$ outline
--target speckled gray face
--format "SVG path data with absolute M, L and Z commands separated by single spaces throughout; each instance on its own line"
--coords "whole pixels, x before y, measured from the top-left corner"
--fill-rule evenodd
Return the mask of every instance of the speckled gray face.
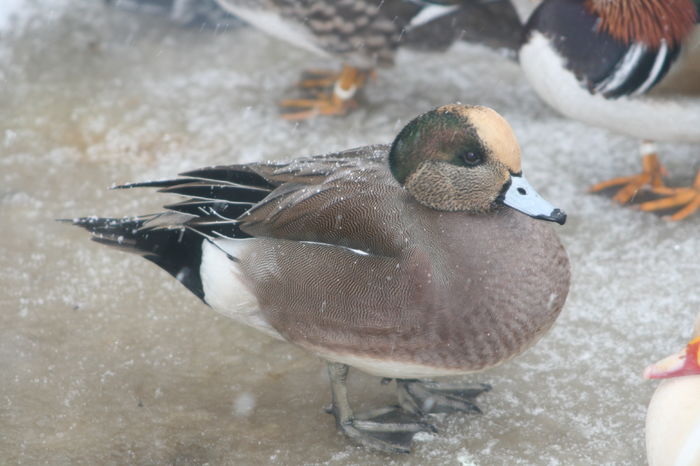
M 511 175 L 510 184 L 502 195 L 498 200 L 503 204 L 513 208 L 534 218 L 555 222 L 563 225 L 566 220 L 566 216 L 565 212 L 555 207 L 550 203 L 541 197 L 537 192 L 522 175 Z

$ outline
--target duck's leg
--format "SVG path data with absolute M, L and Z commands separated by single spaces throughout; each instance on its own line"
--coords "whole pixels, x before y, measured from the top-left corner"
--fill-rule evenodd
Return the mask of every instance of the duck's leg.
M 649 142 L 644 142 L 641 148 L 643 169 L 642 173 L 630 176 L 616 178 L 596 184 L 590 187 L 590 192 L 596 192 L 613 187 L 622 186 L 617 192 L 612 199 L 622 204 L 629 202 L 642 188 L 648 187 L 653 190 L 666 187 L 661 179 L 666 175 L 666 171 L 659 161 L 653 143 Z
M 314 94 L 308 98 L 296 99 L 285 99 L 280 103 L 283 118 L 294 121 L 306 119 L 320 115 L 344 115 L 351 109 L 357 106 L 355 98 L 356 92 L 365 84 L 370 72 L 346 65 L 339 74 L 327 73 L 318 71 L 314 72 L 301 81 L 300 86 L 308 93 Z
M 298 86 L 303 89 L 320 92 L 321 91 L 330 90 L 336 82 L 341 76 L 342 70 L 341 72 L 321 69 L 310 69 L 304 71 Z
M 414 380 L 396 379 L 399 402 L 403 409 L 421 416 L 431 413 L 447 413 L 456 411 L 477 414 L 482 414 L 475 402 L 477 397 L 483 393 L 491 390 L 491 386 L 487 384 L 476 384 L 468 385 L 456 383 L 433 382 Z
M 667 209 L 680 206 L 684 206 L 672 215 L 664 218 L 674 221 L 685 219 L 700 209 L 700 171 L 699 169 L 692 186 L 675 188 L 663 186 L 653 190 L 654 193 L 668 196 L 660 199 L 646 202 L 639 205 L 640 209 L 646 211 L 653 211 Z
M 413 436 L 419 432 L 435 432 L 435 428 L 431 425 L 421 421 L 419 417 L 404 412 L 397 406 L 393 406 L 376 410 L 362 414 L 354 414 L 349 404 L 346 383 L 349 366 L 338 363 L 328 362 L 328 371 L 330 378 L 332 397 L 332 404 L 329 410 L 335 417 L 338 428 L 355 442 L 372 449 L 389 453 L 408 453 Z

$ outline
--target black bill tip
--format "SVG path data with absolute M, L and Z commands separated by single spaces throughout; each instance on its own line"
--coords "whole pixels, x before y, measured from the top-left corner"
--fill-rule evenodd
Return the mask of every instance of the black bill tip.
M 557 223 L 561 225 L 564 225 L 566 221 L 567 217 L 566 213 L 562 210 L 557 208 L 555 208 L 551 213 L 548 219 L 549 220 Z
M 540 215 L 533 217 L 537 219 L 555 222 L 561 225 L 565 224 L 567 217 L 566 213 L 560 209 L 556 208 L 548 215 Z

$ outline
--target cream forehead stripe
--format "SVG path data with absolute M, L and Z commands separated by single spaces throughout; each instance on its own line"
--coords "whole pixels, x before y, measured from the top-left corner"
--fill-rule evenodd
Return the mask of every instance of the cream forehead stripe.
M 476 106 L 468 109 L 468 116 L 482 140 L 498 159 L 502 162 L 514 173 L 519 173 L 521 170 L 521 165 L 520 148 L 514 132 L 508 122 L 499 114 L 495 111 L 487 107 Z

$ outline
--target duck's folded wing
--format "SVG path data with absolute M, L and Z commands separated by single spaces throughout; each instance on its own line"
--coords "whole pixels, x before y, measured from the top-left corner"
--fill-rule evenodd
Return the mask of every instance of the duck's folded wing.
M 263 237 L 326 243 L 381 254 L 393 254 L 404 245 L 399 219 L 406 194 L 393 179 L 386 164 L 387 145 L 378 145 L 280 163 L 267 163 L 209 167 L 184 173 L 177 179 L 126 184 L 117 188 L 156 187 L 161 192 L 186 196 L 185 200 L 169 204 L 165 208 L 180 215 L 157 215 L 140 225 L 140 229 L 189 229 L 211 239 L 223 237 L 232 238 Z
M 300 193 L 308 186 L 324 186 L 325 181 L 340 176 L 341 172 L 348 170 L 358 173 L 372 173 L 385 167 L 386 146 L 353 150 L 327 156 L 312 157 L 288 163 L 271 163 L 209 167 L 184 173 L 178 179 L 141 182 L 122 185 L 119 189 L 144 187 L 157 188 L 162 192 L 186 196 L 185 200 L 165 205 L 166 211 L 158 214 L 120 218 L 87 217 L 71 219 L 72 223 L 93 232 L 93 240 L 142 255 L 174 275 L 199 297 L 203 297 L 202 283 L 199 277 L 199 264 L 203 241 L 211 242 L 221 238 L 239 239 L 248 238 L 262 232 L 262 236 L 289 235 L 290 239 L 332 241 L 333 235 L 324 235 L 311 229 L 304 235 L 305 221 L 297 222 L 294 228 L 284 229 L 284 220 L 292 216 L 313 218 L 315 213 L 307 211 L 304 202 L 298 209 L 296 201 L 301 199 Z M 280 217 L 263 213 L 266 206 L 285 206 L 288 211 L 282 213 L 282 222 L 276 223 Z M 256 206 L 261 208 L 255 213 L 245 214 Z M 249 232 L 241 230 L 243 224 L 250 228 Z M 238 220 L 242 215 L 247 220 Z
M 232 283 L 241 283 L 255 296 L 264 320 L 288 340 L 317 350 L 322 348 L 340 353 L 347 350 L 367 352 L 378 355 L 390 350 L 392 339 L 410 338 L 430 330 L 418 324 L 417 312 L 433 301 L 434 288 L 430 284 L 431 271 L 429 258 L 418 251 L 409 251 L 400 258 L 381 256 L 339 246 L 305 241 L 295 241 L 266 238 L 218 239 L 206 246 L 202 266 L 202 277 L 206 302 L 224 314 L 234 314 L 238 299 L 229 292 Z
M 299 159 L 289 163 L 254 165 L 251 169 L 275 187 L 261 200 L 248 208 L 233 220 L 242 234 L 234 237 L 252 236 L 315 242 L 341 246 L 378 254 L 393 255 L 405 245 L 405 235 L 402 229 L 402 212 L 407 195 L 390 174 L 386 163 L 387 145 L 367 147 L 328 155 Z
M 271 196 L 238 219 L 240 230 L 254 237 L 268 237 L 301 241 L 310 241 L 347 247 L 374 254 L 395 255 L 405 244 L 404 239 L 408 236 L 404 231 L 402 211 L 407 194 L 397 185 L 360 181 L 337 180 L 319 185 L 290 190 L 279 196 Z
M 405 29 L 401 39 L 401 45 L 420 50 L 436 50 L 445 49 L 457 40 L 482 44 L 497 49 L 507 49 L 515 52 L 519 48 L 523 32 L 523 27 L 516 11 L 511 2 L 507 0 L 465 0 L 452 2 L 441 2 L 449 5 L 436 5 L 431 2 L 421 2 L 424 6 Z M 441 6 L 444 12 L 440 12 Z

